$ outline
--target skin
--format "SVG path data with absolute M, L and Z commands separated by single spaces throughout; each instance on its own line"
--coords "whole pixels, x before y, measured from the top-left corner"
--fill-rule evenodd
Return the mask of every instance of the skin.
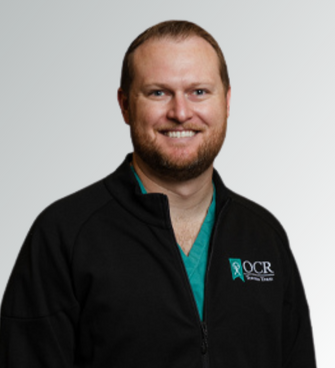
M 150 40 L 138 47 L 133 56 L 134 68 L 134 79 L 128 96 L 119 88 L 118 99 L 125 122 L 130 125 L 134 146 L 133 165 L 148 192 L 158 192 L 168 195 L 171 219 L 177 241 L 184 251 L 188 255 L 203 222 L 212 198 L 213 190 L 212 186 L 213 160 L 223 144 L 230 107 L 230 90 L 225 92 L 219 71 L 218 58 L 212 46 L 200 37 L 191 37 L 181 41 L 170 39 Z M 159 170 L 145 160 L 136 150 L 136 142 L 149 152 L 154 152 L 173 168 L 169 171 Z M 213 155 L 208 164 L 200 173 L 183 179 L 183 175 L 201 155 L 207 155 L 211 150 Z M 183 131 L 192 136 L 177 138 L 172 136 Z

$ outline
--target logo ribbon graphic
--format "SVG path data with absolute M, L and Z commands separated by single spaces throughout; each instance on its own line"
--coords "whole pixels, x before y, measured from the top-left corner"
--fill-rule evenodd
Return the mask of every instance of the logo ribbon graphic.
M 237 278 L 241 278 L 242 281 L 245 282 L 244 277 L 243 271 L 242 264 L 240 259 L 237 259 L 229 258 L 230 266 L 231 266 L 232 278 L 234 280 Z

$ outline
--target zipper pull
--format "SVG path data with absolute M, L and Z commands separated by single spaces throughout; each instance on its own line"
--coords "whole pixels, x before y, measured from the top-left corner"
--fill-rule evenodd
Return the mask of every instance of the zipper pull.
M 208 348 L 208 333 L 207 326 L 206 322 L 202 322 L 201 324 L 202 336 L 202 346 L 201 344 L 202 353 L 204 356 L 207 352 Z

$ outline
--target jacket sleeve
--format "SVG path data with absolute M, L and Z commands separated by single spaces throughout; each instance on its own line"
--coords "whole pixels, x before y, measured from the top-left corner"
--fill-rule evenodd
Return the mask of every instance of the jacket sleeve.
M 306 299 L 304 290 L 297 266 L 291 251 L 288 248 L 289 254 L 289 262 L 287 266 L 288 278 L 283 306 L 282 346 L 283 352 L 283 368 L 316 368 L 316 364 L 314 346 L 308 305 Z
M 66 234 L 50 215 L 42 214 L 37 220 L 30 231 L 22 247 L 8 283 L 3 299 L 1 309 L 0 342 L 0 368 L 7 368 L 60 368 L 66 368 L 73 367 L 75 343 L 75 335 L 76 327 L 79 316 L 79 306 L 75 297 L 71 278 L 70 263 L 71 251 L 66 239 Z

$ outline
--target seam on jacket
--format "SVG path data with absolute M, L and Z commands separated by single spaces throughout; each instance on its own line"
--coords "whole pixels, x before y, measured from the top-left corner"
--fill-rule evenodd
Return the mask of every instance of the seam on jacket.
M 252 207 L 252 205 L 249 205 L 238 199 L 233 197 L 233 200 L 240 205 L 244 207 L 252 212 L 256 215 L 262 220 L 276 232 L 284 246 L 286 247 L 288 246 L 288 242 L 286 236 L 280 233 L 283 232 L 284 232 L 285 235 L 285 231 L 283 230 L 281 231 L 274 226 L 265 216 L 261 214 Z M 274 218 L 275 221 L 279 221 L 277 220 Z
M 82 230 L 87 223 L 87 222 L 91 220 L 92 217 L 96 215 L 96 213 L 109 204 L 111 200 L 113 200 L 115 199 L 111 197 L 109 200 L 96 209 L 83 221 L 78 230 L 73 242 L 72 250 L 70 258 L 70 264 L 72 267 L 73 261 L 73 259 L 75 251 L 77 241 L 80 234 Z
M 78 303 L 76 303 L 76 304 L 70 307 L 61 309 L 57 311 L 46 315 L 34 317 L 22 317 L 10 316 L 3 314 L 1 314 L 1 318 L 3 319 L 7 319 L 18 320 L 27 321 L 31 320 L 32 321 L 36 320 L 41 319 L 52 317 L 60 313 L 64 313 L 64 311 L 70 310 L 76 308 L 80 308 Z

